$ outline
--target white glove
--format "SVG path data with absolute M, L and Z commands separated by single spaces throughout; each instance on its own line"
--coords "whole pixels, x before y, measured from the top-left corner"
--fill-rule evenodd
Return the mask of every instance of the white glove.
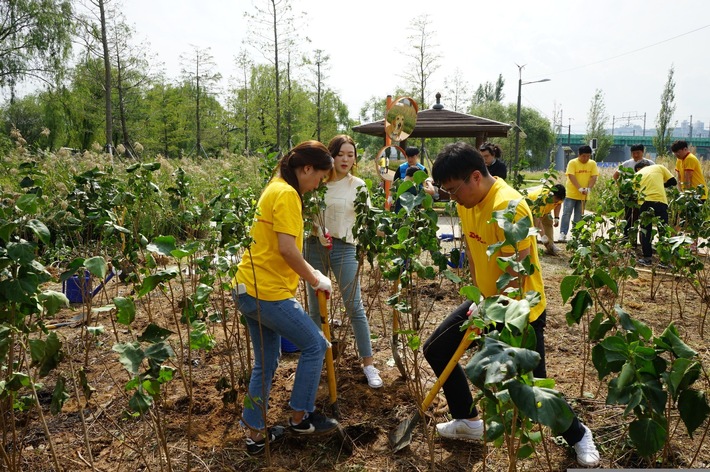
M 549 243 L 549 238 L 545 235 L 544 234 L 541 238 L 541 241 L 543 245 L 545 245 Z
M 580 193 L 585 195 L 588 194 L 589 190 L 589 188 L 581 188 L 579 189 Z
M 484 303 L 482 299 L 479 303 L 473 302 L 470 306 L 468 312 L 467 310 L 467 315 L 469 318 L 478 316 L 482 308 L 483 303 Z
M 390 194 L 387 198 L 387 205 L 391 206 L 393 202 L 392 196 Z
M 318 238 L 322 246 L 332 250 L 333 244 L 332 237 L 327 229 L 322 227 L 318 226 Z
M 332 290 L 332 284 L 330 279 L 323 274 L 319 270 L 315 270 L 314 273 L 317 278 L 317 282 L 315 285 L 311 285 L 313 289 L 317 292 L 318 291 L 324 291 L 327 297 L 329 297 Z

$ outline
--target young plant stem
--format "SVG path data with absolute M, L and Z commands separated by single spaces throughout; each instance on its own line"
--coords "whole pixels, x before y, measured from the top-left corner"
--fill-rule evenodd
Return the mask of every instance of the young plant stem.
M 36 388 L 34 379 L 31 378 L 29 384 L 32 390 L 34 400 L 36 403 L 37 410 L 49 447 L 53 463 L 56 471 L 62 470 L 60 467 L 56 451 L 46 419 L 44 415 Z M 27 353 L 27 347 L 23 345 L 23 352 Z
M 84 414 L 76 377 L 76 372 L 74 368 L 72 357 L 72 353 L 68 353 L 67 358 L 68 358 L 70 370 L 73 382 L 75 396 L 77 400 L 82 429 L 85 445 L 92 470 L 95 469 L 92 451 L 87 428 L 86 421 Z

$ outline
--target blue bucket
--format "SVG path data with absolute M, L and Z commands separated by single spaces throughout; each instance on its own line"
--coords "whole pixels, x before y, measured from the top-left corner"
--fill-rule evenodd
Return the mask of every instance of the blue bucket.
M 84 303 L 84 297 L 91 298 L 92 294 L 91 277 L 89 272 L 85 272 L 84 277 L 80 279 L 79 276 L 75 275 L 64 281 L 62 288 L 63 292 L 66 296 L 70 303 Z
M 300 351 L 298 347 L 291 342 L 286 338 L 282 336 L 281 339 L 281 348 L 282 352 L 287 353 L 293 353 L 298 352 Z

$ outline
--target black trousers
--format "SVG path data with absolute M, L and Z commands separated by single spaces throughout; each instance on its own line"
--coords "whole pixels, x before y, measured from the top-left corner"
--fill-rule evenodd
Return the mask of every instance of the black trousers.
M 659 217 L 663 225 L 668 225 L 668 206 L 666 203 L 649 201 L 643 203 L 640 209 L 640 213 L 653 209 L 655 216 Z M 641 236 L 641 244 L 644 258 L 650 258 L 652 255 L 652 239 L 651 235 L 652 229 L 652 224 L 647 224 L 642 227 Z
M 437 376 L 441 374 L 452 357 L 464 336 L 465 331 L 461 331 L 461 327 L 468 318 L 467 312 L 472 302 L 466 301 L 454 310 L 436 329 L 424 344 L 424 355 Z M 443 390 L 453 419 L 463 419 L 478 416 L 478 411 L 473 402 L 473 398 L 465 372 L 462 366 L 458 363 L 443 386 Z M 546 377 L 544 338 L 544 329 L 546 322 L 546 313 L 545 311 L 531 324 L 537 337 L 536 353 L 540 354 L 540 362 L 533 372 L 534 376 L 541 378 Z M 570 445 L 576 444 L 583 436 L 585 431 L 575 414 L 572 424 L 562 435 Z

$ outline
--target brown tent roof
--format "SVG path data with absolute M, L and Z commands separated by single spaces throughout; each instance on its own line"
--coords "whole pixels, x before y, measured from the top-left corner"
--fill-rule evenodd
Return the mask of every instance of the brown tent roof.
M 450 137 L 454 138 L 465 137 L 475 137 L 483 141 L 492 137 L 506 137 L 512 125 L 472 115 L 446 110 L 440 103 L 440 94 L 437 94 L 437 104 L 432 108 L 418 112 L 416 125 L 409 138 L 436 137 Z M 361 133 L 384 138 L 385 134 L 384 119 L 378 121 L 364 124 L 353 127 L 354 131 Z

